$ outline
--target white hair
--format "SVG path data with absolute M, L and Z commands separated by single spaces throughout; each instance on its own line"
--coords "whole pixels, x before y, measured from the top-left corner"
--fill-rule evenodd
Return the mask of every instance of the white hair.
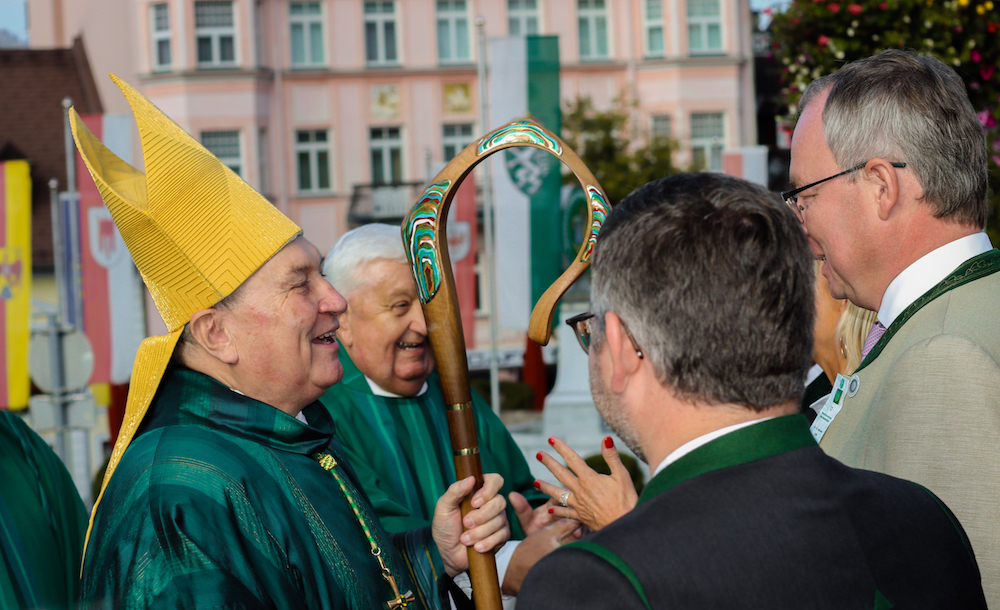
M 345 233 L 328 253 L 323 264 L 323 271 L 328 281 L 345 297 L 365 283 L 365 278 L 360 274 L 368 263 L 382 258 L 406 264 L 408 260 L 403 245 L 400 228 L 392 225 L 374 223 L 364 225 Z

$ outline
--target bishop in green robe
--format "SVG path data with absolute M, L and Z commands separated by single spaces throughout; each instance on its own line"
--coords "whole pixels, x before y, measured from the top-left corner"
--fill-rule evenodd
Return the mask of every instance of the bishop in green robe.
M 238 393 L 205 375 L 179 366 L 170 368 L 151 409 L 108 486 L 101 505 L 115 509 L 98 511 L 89 545 L 83 580 L 84 598 L 95 607 L 124 608 L 383 608 L 396 594 L 384 580 L 359 521 L 332 475 L 321 466 L 316 456 L 332 455 L 352 500 L 360 509 L 401 592 L 413 591 L 417 608 L 439 608 L 436 580 L 445 572 L 428 527 L 390 536 L 379 527 L 344 456 L 344 450 L 333 438 L 333 421 L 318 402 L 303 409 L 304 421 Z M 116 577 L 121 574 L 143 575 L 133 580 Z
M 336 426 L 336 436 L 343 446 L 360 482 L 383 526 L 389 532 L 400 532 L 430 524 L 437 498 L 456 478 L 440 380 L 436 371 L 427 378 L 425 391 L 415 396 L 387 396 L 374 394 L 370 384 L 343 348 L 339 357 L 345 372 L 342 381 L 328 390 L 319 400 L 331 413 Z M 472 393 L 483 472 L 497 472 L 505 478 L 501 494 L 508 495 L 512 490 L 521 493 L 535 506 L 543 504 L 549 498 L 534 487 L 534 479 L 522 453 L 503 423 L 479 395 Z M 520 540 L 525 537 L 512 504 L 507 503 L 512 539 Z
M 78 492 L 66 468 L 50 447 L 15 414 L 0 410 L 0 610 L 23 608 L 67 609 L 75 607 L 79 592 L 78 576 L 86 527 L 86 512 Z

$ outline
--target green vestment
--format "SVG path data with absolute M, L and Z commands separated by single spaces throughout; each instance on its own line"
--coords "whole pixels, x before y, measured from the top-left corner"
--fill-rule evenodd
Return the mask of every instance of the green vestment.
M 308 424 L 270 406 L 238 394 L 205 375 L 179 367 L 169 367 L 145 420 L 111 479 L 97 513 L 86 555 L 82 596 L 94 606 L 112 608 L 382 608 L 393 597 L 358 520 L 333 476 L 317 463 L 316 454 L 330 454 L 338 463 L 336 468 L 365 517 L 400 590 L 415 592 L 417 609 L 441 607 L 436 581 L 444 569 L 428 528 L 391 536 L 379 527 L 333 434 L 333 423 L 323 406 L 313 402 L 303 412 Z
M 396 532 L 429 525 L 438 498 L 456 478 L 440 380 L 436 371 L 427 380 L 428 390 L 419 396 L 394 398 L 374 395 L 366 379 L 342 348 L 339 357 L 345 371 L 342 381 L 328 390 L 319 400 L 327 407 L 335 422 L 337 439 L 342 444 L 363 488 L 386 530 Z M 473 406 L 483 472 L 499 473 L 504 479 L 503 496 L 518 490 L 534 507 L 543 503 L 549 498 L 533 487 L 534 479 L 521 451 L 502 422 L 479 395 L 473 392 Z M 512 506 L 508 503 L 508 518 L 513 539 L 522 539 L 524 535 Z
M 58 609 L 74 607 L 79 593 L 78 575 L 87 523 L 86 512 L 77 490 L 66 468 L 49 446 L 16 415 L 0 410 L 0 610 L 19 608 L 37 608 Z

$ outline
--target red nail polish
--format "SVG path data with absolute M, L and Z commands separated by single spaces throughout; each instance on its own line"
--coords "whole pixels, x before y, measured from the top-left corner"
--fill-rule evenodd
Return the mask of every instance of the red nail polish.
M 548 510 L 549 514 L 554 514 L 555 510 L 554 508 L 549 508 Z
M 534 483 L 534 487 L 537 489 L 540 489 L 541 484 L 539 481 L 535 481 Z
M 607 438 L 606 436 L 604 443 L 606 448 L 610 448 L 609 449 L 614 447 L 614 444 L 612 439 L 609 435 Z
M 549 444 L 554 446 L 555 439 L 553 437 L 549 437 L 548 440 L 548 442 Z
M 539 461 L 542 461 L 543 457 L 543 453 L 542 452 L 538 452 L 536 455 L 536 459 Z

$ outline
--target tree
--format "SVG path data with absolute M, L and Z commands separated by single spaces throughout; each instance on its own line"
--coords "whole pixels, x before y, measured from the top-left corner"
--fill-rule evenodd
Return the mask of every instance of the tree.
M 967 91 L 986 134 L 987 144 L 991 151 L 989 167 L 991 194 L 991 212 L 987 230 L 994 243 L 1000 243 L 1000 216 L 996 213 L 1000 206 L 1000 100 L 1000 8 L 991 0 L 792 0 L 787 10 L 774 16 L 771 27 L 773 55 L 784 65 L 786 101 L 792 114 L 804 89 L 811 81 L 834 71 L 846 62 L 870 56 L 886 48 L 906 48 L 937 57 L 954 68 L 965 82 Z
M 641 143 L 633 141 L 627 103 L 619 99 L 609 111 L 596 111 L 589 97 L 579 97 L 566 103 L 562 118 L 562 132 L 564 140 L 576 151 L 604 189 L 612 205 L 618 203 L 634 189 L 652 180 L 681 172 L 673 163 L 673 154 L 677 147 L 676 142 L 666 138 L 652 137 Z M 564 181 L 568 184 L 577 182 L 570 174 Z

